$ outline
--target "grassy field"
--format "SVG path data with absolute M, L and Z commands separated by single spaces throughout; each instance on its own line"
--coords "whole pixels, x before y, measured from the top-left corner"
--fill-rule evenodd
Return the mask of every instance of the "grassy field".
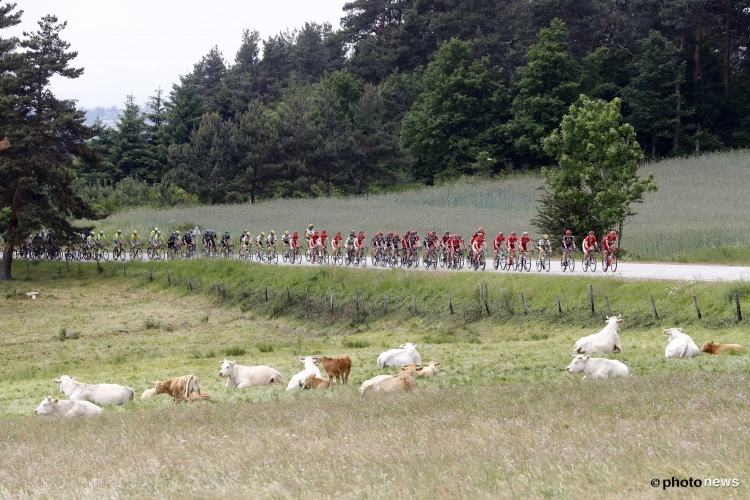
M 529 222 L 536 213 L 541 178 L 533 175 L 521 175 L 483 182 L 463 181 L 453 184 L 385 195 L 328 199 L 277 200 L 259 204 L 208 206 L 167 210 L 134 210 L 116 214 L 100 223 L 110 236 L 116 229 L 144 231 L 154 225 L 164 229 L 197 227 L 219 231 L 229 230 L 236 236 L 249 229 L 255 236 L 262 231 L 303 230 L 309 222 L 329 231 L 364 230 L 368 236 L 379 230 L 392 230 L 402 233 L 408 229 L 458 232 L 466 236 L 483 225 L 492 235 L 499 231 L 534 231 Z M 654 172 L 660 191 L 647 197 L 644 204 L 636 206 L 637 215 L 625 228 L 623 246 L 635 258 L 643 260 L 694 262 L 750 263 L 750 254 L 744 250 L 750 243 L 750 199 L 746 194 L 750 189 L 750 151 L 745 150 L 663 161 L 642 167 L 643 173 Z
M 126 497 L 381 498 L 405 495 L 444 498 L 571 498 L 575 497 L 640 498 L 664 494 L 650 485 L 651 478 L 740 478 L 740 488 L 681 489 L 680 497 L 748 498 L 750 453 L 747 380 L 748 355 L 703 356 L 690 360 L 665 360 L 662 328 L 682 324 L 699 345 L 706 340 L 750 344 L 750 329 L 734 319 L 730 295 L 750 296 L 747 283 L 648 283 L 583 278 L 357 271 L 341 269 L 288 269 L 220 262 L 170 265 L 170 285 L 163 266 L 155 266 L 151 282 L 147 265 L 129 265 L 126 278 L 118 265 L 90 266 L 44 264 L 14 269 L 18 281 L 0 284 L 0 416 L 4 427 L 0 444 L 0 497 Z M 84 422 L 55 421 L 32 415 L 43 396 L 57 394 L 53 378 L 66 373 L 85 381 L 122 383 L 143 392 L 152 380 L 194 373 L 212 399 L 208 402 L 174 407 L 165 396 L 106 409 L 103 417 Z M 225 356 L 244 364 L 267 364 L 280 370 L 285 382 L 300 369 L 299 354 L 351 355 L 354 365 L 349 384 L 326 392 L 288 393 L 281 388 L 227 389 L 217 373 Z M 630 366 L 633 378 L 588 382 L 564 372 L 575 340 L 600 328 L 604 294 L 626 319 L 621 335 L 625 353 L 614 356 Z M 440 377 L 418 381 L 420 393 L 359 397 L 357 390 L 362 381 L 384 372 L 375 366 L 376 355 L 407 340 L 418 344 L 423 360 L 441 360 Z M 587 310 L 587 283 L 593 283 L 599 311 L 592 317 Z M 486 316 L 476 295 L 486 285 L 492 316 Z M 697 320 L 691 306 L 693 293 L 700 299 L 704 319 Z M 648 293 L 654 294 L 661 318 L 651 315 Z M 448 313 L 445 291 L 451 292 L 456 314 Z M 32 289 L 42 292 L 37 301 L 27 300 L 23 293 Z M 77 339 L 61 340 L 61 330 L 79 332 Z M 389 313 L 382 313 L 382 293 L 388 293 Z M 362 293 L 359 312 L 352 299 L 356 289 Z M 554 297 L 561 297 L 564 313 L 556 313 Z M 333 313 L 326 299 L 332 292 L 336 299 Z M 520 306 L 520 291 L 527 301 L 527 315 Z M 188 293 L 185 276 L 191 276 L 194 290 Z M 410 291 L 414 289 L 418 307 L 414 312 Z

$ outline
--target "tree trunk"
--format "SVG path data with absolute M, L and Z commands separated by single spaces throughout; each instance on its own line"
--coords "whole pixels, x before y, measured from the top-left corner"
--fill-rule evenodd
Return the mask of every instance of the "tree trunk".
M 700 77 L 700 55 L 702 35 L 702 23 L 699 23 L 696 30 L 696 41 L 694 57 L 694 71 L 693 80 L 696 84 Z
M 0 275 L 0 280 L 11 280 L 12 278 L 11 274 L 12 266 L 13 250 L 13 246 L 8 242 L 6 242 L 3 255 L 2 268 Z
M 730 46 L 731 42 L 730 27 L 730 22 L 731 0 L 727 0 L 727 4 L 725 26 L 725 41 L 724 64 L 724 95 L 725 99 L 729 97 L 729 86 L 730 64 Z
M 16 188 L 11 204 L 11 211 L 8 228 L 6 235 L 5 248 L 3 256 L 2 272 L 0 274 L 0 280 L 12 280 L 12 271 L 13 249 L 17 242 L 18 238 L 18 229 L 19 223 L 18 216 L 18 212 L 21 206 L 21 197 L 20 188 Z

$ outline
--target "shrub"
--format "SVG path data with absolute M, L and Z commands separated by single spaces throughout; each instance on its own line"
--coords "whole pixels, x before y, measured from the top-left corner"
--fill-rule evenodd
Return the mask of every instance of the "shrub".
M 246 349 L 238 346 L 234 346 L 227 348 L 225 351 L 226 356 L 230 357 L 235 356 L 241 356 L 245 354 L 246 353 Z
M 370 346 L 370 344 L 367 340 L 359 339 L 354 339 L 344 338 L 342 341 L 342 346 L 346 348 L 366 348 Z

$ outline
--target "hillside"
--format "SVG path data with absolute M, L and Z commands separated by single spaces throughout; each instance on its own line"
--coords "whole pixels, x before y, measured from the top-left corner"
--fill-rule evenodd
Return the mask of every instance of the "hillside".
M 275 200 L 254 205 L 246 204 L 220 205 L 162 210 L 136 209 L 113 215 L 99 224 L 109 236 L 118 229 L 128 232 L 136 229 L 142 232 L 153 226 L 166 230 L 198 227 L 222 232 L 228 229 L 234 237 L 247 229 L 255 236 L 262 231 L 302 231 L 309 222 L 328 231 L 364 230 L 368 237 L 378 230 L 403 232 L 413 228 L 421 234 L 428 230 L 459 232 L 466 237 L 482 225 L 492 236 L 499 231 L 528 231 L 534 236 L 538 235 L 528 222 L 535 214 L 541 178 L 534 175 L 517 175 L 490 181 L 465 181 L 391 194 L 356 197 Z M 660 191 L 647 197 L 643 205 L 634 207 L 639 214 L 625 226 L 622 245 L 634 258 L 645 260 L 711 262 L 747 262 L 748 258 L 741 248 L 750 244 L 750 199 L 745 194 L 750 191 L 750 150 L 708 154 L 694 158 L 672 159 L 645 165 L 642 173 L 654 172 Z

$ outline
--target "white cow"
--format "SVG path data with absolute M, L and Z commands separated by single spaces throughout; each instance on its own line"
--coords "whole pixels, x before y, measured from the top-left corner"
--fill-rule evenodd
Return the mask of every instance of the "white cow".
M 438 375 L 439 373 L 437 368 L 440 364 L 440 362 L 430 361 L 427 365 L 423 366 L 421 370 L 417 372 L 417 377 L 433 377 Z M 406 370 L 408 367 L 402 367 L 402 370 Z
M 421 365 L 421 357 L 416 349 L 417 345 L 410 343 L 400 344 L 399 349 L 392 349 L 385 352 L 381 353 L 377 359 L 377 363 L 378 367 L 383 368 L 391 366 L 405 366 L 410 364 Z
M 60 416 L 71 417 L 89 417 L 101 414 L 104 411 L 100 407 L 87 401 L 53 399 L 47 395 L 34 412 L 37 415 L 51 415 L 56 417 Z
M 583 337 L 576 342 L 574 348 L 574 353 L 579 354 L 592 354 L 597 353 L 608 354 L 616 351 L 623 352 L 623 350 L 618 332 L 619 328 L 619 324 L 623 322 L 621 317 L 612 316 L 607 318 L 608 324 L 598 333 Z
M 664 335 L 668 336 L 669 342 L 665 350 L 665 358 L 691 358 L 700 355 L 701 351 L 694 342 L 691 337 L 684 333 L 684 329 L 680 328 L 663 329 Z
M 318 378 L 322 378 L 321 372 L 315 364 L 318 362 L 318 357 L 309 356 L 305 357 L 300 357 L 299 361 L 304 364 L 304 369 L 300 372 L 294 375 L 289 382 L 286 391 L 296 390 L 300 390 L 304 389 L 304 382 L 308 374 L 313 374 Z
M 254 386 L 267 386 L 282 383 L 282 378 L 280 373 L 276 370 L 265 365 L 253 366 L 236 365 L 235 361 L 230 361 L 225 359 L 218 376 L 227 378 L 226 387 L 231 387 L 242 388 Z
M 590 378 L 607 378 L 619 376 L 629 376 L 629 367 L 620 361 L 601 358 L 592 358 L 588 355 L 578 355 L 574 355 L 574 359 L 566 369 L 570 373 L 584 373 L 583 379 Z
M 410 364 L 402 369 L 400 373 L 391 376 L 387 375 L 377 376 L 364 382 L 359 391 L 361 396 L 368 392 L 386 392 L 409 391 L 418 392 L 416 381 L 417 374 L 422 368 L 414 364 Z
M 94 385 L 78 382 L 76 378 L 65 375 L 54 379 L 53 382 L 60 384 L 60 392 L 64 393 L 70 400 L 87 401 L 100 405 L 107 404 L 125 404 L 134 399 L 135 395 L 135 391 L 129 387 L 113 384 L 102 384 Z

